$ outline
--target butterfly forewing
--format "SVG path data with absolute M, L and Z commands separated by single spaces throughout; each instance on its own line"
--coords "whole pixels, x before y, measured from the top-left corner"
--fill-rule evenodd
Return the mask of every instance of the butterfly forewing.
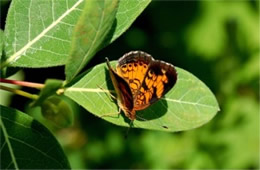
M 117 74 L 126 80 L 130 87 L 133 95 L 133 97 L 135 97 L 134 95 L 136 94 L 140 87 L 143 81 L 148 69 L 151 62 L 153 60 L 151 56 L 146 53 L 138 51 L 134 51 L 126 54 L 122 57 L 119 59 L 118 64 L 116 68 L 117 72 Z
M 142 83 L 134 98 L 134 109 L 137 110 L 141 110 L 149 106 L 155 102 L 168 92 L 174 85 L 176 82 L 177 78 L 177 74 L 175 69 L 174 66 L 165 62 L 157 60 L 154 60 L 154 61 L 150 63 L 148 70 Z
M 109 61 L 107 61 L 107 64 L 109 69 L 110 77 L 112 81 L 113 85 L 117 95 L 117 99 L 120 106 L 123 110 L 125 112 L 131 112 L 133 109 L 133 97 L 129 86 L 127 82 L 114 71 L 111 67 L 109 63 Z

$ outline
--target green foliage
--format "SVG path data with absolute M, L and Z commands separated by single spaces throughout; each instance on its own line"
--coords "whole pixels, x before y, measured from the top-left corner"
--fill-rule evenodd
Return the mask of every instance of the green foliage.
M 0 168 L 3 169 L 66 169 L 70 168 L 69 162 L 64 154 L 62 149 L 60 145 L 51 133 L 43 126 L 36 121 L 31 117 L 17 110 L 1 106 L 0 105 L 1 110 L 0 115 L 1 142 L 0 148 L 1 158 L 0 156 L 1 161 Z
M 66 63 L 69 56 L 72 43 L 71 43 L 74 28 L 77 23 L 78 19 L 82 12 L 84 7 L 84 0 L 73 0 L 69 1 L 61 0 L 36 2 L 31 0 L 20 1 L 22 0 L 12 1 L 7 18 L 5 31 L 6 40 L 5 47 L 7 59 L 4 63 L 0 64 L 3 66 L 9 65 L 23 67 L 47 67 L 67 64 Z M 118 12 L 117 14 L 115 10 L 111 12 L 116 13 L 115 27 L 111 33 L 106 43 L 103 43 L 104 46 L 110 43 L 120 36 L 133 22 L 136 18 L 145 8 L 149 4 L 150 0 L 125 0 L 119 3 Z M 103 2 L 101 1 L 90 1 L 90 3 Z M 109 22 L 107 24 L 115 23 L 113 21 Z M 99 40 L 99 44 L 103 40 Z M 90 22 L 85 22 L 86 24 Z
M 41 112 L 43 116 L 44 117 L 50 121 L 56 126 L 61 128 L 66 127 L 67 127 L 73 124 L 73 113 L 74 115 L 73 107 L 70 106 L 70 102 L 68 100 L 65 96 L 60 96 L 55 95 L 48 97 L 41 105 Z
M 122 0 L 120 1 L 119 2 L 118 11 L 116 15 L 116 19 L 115 30 L 113 34 L 110 42 L 112 42 L 116 39 L 124 32 L 129 28 L 131 24 L 143 11 L 148 5 L 151 1 L 152 0 Z
M 50 80 L 46 80 L 45 83 L 44 87 L 41 91 L 38 98 L 36 99 L 38 100 L 32 101 L 34 102 L 30 105 L 32 106 L 37 106 L 42 104 L 49 96 L 56 95 L 56 91 L 62 87 L 63 82 L 61 80 L 49 79 Z
M 79 55 L 79 61 L 73 66 L 72 54 L 81 53 L 81 48 L 85 53 L 89 47 L 81 42 L 86 38 L 75 32 L 81 23 L 88 30 L 89 22 L 82 23 L 87 18 L 87 14 L 97 14 L 98 11 L 86 6 L 88 11 L 84 11 L 84 0 L 58 0 L 48 1 L 12 0 L 8 13 L 4 33 L 6 40 L 4 49 L 7 60 L 2 58 L 1 65 L 1 76 L 12 75 L 6 71 L 14 68 L 6 66 L 29 67 L 47 67 L 61 65 L 66 65 L 67 83 L 62 97 L 55 94 L 61 83 L 53 86 L 46 85 L 45 89 L 40 92 L 40 97 L 37 102 L 40 107 L 29 108 L 25 111 L 42 120 L 43 124 L 49 127 L 63 147 L 73 169 L 93 169 L 102 168 L 153 169 L 158 168 L 173 169 L 209 169 L 259 169 L 259 50 L 259 1 L 154 1 L 146 8 L 151 0 L 124 0 L 118 1 L 118 7 L 114 7 L 109 16 L 105 15 L 112 22 L 105 24 L 107 28 L 95 43 L 90 56 Z M 125 132 L 129 126 L 128 121 L 123 115 L 102 117 L 103 121 L 99 118 L 101 114 L 115 114 L 119 108 L 116 103 L 105 90 L 114 90 L 106 67 L 103 63 L 105 56 L 115 60 L 124 53 L 137 49 L 146 51 L 154 56 L 154 58 L 172 63 L 177 66 L 179 76 L 175 87 L 161 100 L 146 110 L 137 112 L 138 116 L 143 117 L 133 122 L 136 128 L 130 130 L 127 139 L 123 139 Z M 15 158 L 11 157 L 7 143 L 2 142 L 8 138 L 1 138 L 1 168 L 15 168 L 15 164 L 8 164 L 12 159 L 17 161 L 20 168 L 70 168 L 59 145 L 46 129 L 25 114 L 5 107 L 1 107 L 1 136 L 9 135 L 16 138 L 9 138 L 13 147 Z M 44 82 L 48 78 L 56 76 L 56 70 L 64 72 L 62 68 L 47 68 L 32 78 Z M 22 109 L 27 105 L 28 101 L 15 97 L 10 106 Z M 66 128 L 51 127 L 45 119 L 41 119 L 41 109 L 44 116 L 59 126 L 67 126 L 73 121 L 74 125 Z M 68 98 L 72 99 L 84 107 L 79 110 L 74 109 Z M 16 143 L 14 139 L 28 140 L 33 148 L 24 147 L 25 143 Z M 26 69 L 26 76 L 29 80 L 36 69 Z M 59 160 L 59 165 L 45 160 L 46 156 Z M 170 133 L 155 131 L 149 131 L 144 129 L 152 129 L 182 132 Z M 91 4 L 104 3 L 100 1 L 85 1 Z M 83 70 L 83 64 L 87 71 L 76 77 L 79 72 Z M 126 33 L 126 31 L 135 20 L 135 24 Z M 145 13 L 136 20 L 145 8 Z M 69 65 L 79 70 L 68 69 Z M 117 127 L 110 122 L 127 128 Z M 41 151 L 42 155 L 34 156 L 39 153 L 37 149 Z M 57 79 L 63 79 L 57 73 Z M 52 73 L 46 74 L 49 69 Z M 168 129 L 161 128 L 166 125 Z M 103 48 L 110 44 L 109 48 Z M 220 107 L 220 113 L 216 114 Z M 125 32 L 124 36 L 118 37 Z M 40 136 L 37 132 L 41 130 Z M 107 12 L 105 8 L 100 8 Z
M 8 58 L 3 65 L 8 65 L 24 67 L 45 67 L 61 65 L 65 64 L 70 48 L 73 29 L 81 12 L 84 5 L 84 0 L 75 0 L 67 1 L 63 0 L 47 1 L 19 0 L 11 1 L 11 5 L 9 9 L 6 24 L 5 32 L 6 40 L 5 46 L 6 55 Z
M 134 121 L 134 127 L 140 128 L 160 130 L 171 131 L 171 132 L 191 129 L 202 125 L 212 119 L 219 109 L 217 101 L 211 91 L 199 80 L 194 76 L 183 69 L 177 68 L 178 76 L 177 82 L 173 89 L 165 95 L 166 96 L 157 102 L 157 103 L 146 109 L 137 113 L 137 120 Z M 123 126 L 129 127 L 129 121 L 126 121 L 124 116 L 118 116 L 118 107 L 115 101 L 111 100 L 110 93 L 101 89 L 107 89 L 112 90 L 113 86 L 108 73 L 106 64 L 102 64 L 90 69 L 85 76 L 72 86 L 67 88 L 66 89 L 64 94 L 69 97 L 95 115 L 115 124 Z M 167 126 L 168 128 L 163 128 L 163 126 Z M 115 66 L 117 62 L 113 62 Z M 107 116 L 102 116 L 103 115 L 109 115 Z
M 41 91 L 38 98 L 29 105 L 32 107 L 40 106 L 41 110 L 42 116 L 51 121 L 55 125 L 59 127 L 66 127 L 72 125 L 73 119 L 73 107 L 70 106 L 71 104 L 65 96 L 63 96 L 57 95 L 59 89 L 62 87 L 63 81 L 59 80 L 51 79 L 49 79 L 45 81 L 45 85 L 43 89 Z
M 188 30 L 186 34 L 186 40 L 189 50 L 197 55 L 205 58 L 206 59 L 211 60 L 222 55 L 226 48 L 231 43 L 229 39 L 226 35 L 226 31 L 230 31 L 232 37 L 238 40 L 238 45 L 241 48 L 247 48 L 251 51 L 257 50 L 259 47 L 259 36 L 255 36 L 255 34 L 259 28 L 258 22 L 254 22 L 259 19 L 258 13 L 254 13 L 251 9 L 252 8 L 248 2 L 232 3 L 221 2 L 213 1 L 215 2 L 205 1 L 200 4 L 202 16 L 197 19 Z M 207 43 L 213 40 L 214 40 L 214 43 Z M 205 26 L 207 26 L 207 31 L 205 31 Z M 245 37 L 252 37 L 249 39 Z M 241 36 L 237 36 L 238 33 Z
M 4 34 L 3 30 L 0 29 L 0 62 L 2 59 L 3 48 L 4 42 Z
M 97 51 L 109 44 L 119 37 L 122 33 L 126 31 L 137 17 L 146 7 L 150 2 L 150 0 L 124 0 L 119 2 L 115 1 L 87 1 L 85 7 L 86 8 L 82 14 L 79 20 L 75 29 L 74 40 L 72 43 L 71 54 L 70 52 L 69 60 L 66 64 L 66 78 L 68 82 L 78 74 L 81 70 L 91 59 L 95 55 Z
M 112 26 L 114 21 L 118 6 L 118 1 L 112 0 L 106 1 L 86 1 L 84 11 L 83 11 L 75 28 L 72 45 L 71 52 L 70 56 L 65 68 L 66 78 L 68 82 L 73 79 L 89 61 L 93 57 L 104 41 Z

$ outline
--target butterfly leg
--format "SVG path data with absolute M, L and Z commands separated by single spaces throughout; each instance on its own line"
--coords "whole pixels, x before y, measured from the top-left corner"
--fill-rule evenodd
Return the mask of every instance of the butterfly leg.
M 113 91 L 107 90 L 98 85 L 97 84 L 98 88 L 99 88 L 105 92 L 107 95 L 108 93 L 110 97 L 116 100 L 116 98 L 113 94 L 112 95 Z
M 113 118 L 119 118 L 120 112 L 121 112 L 121 108 L 119 108 L 118 112 L 114 113 L 108 113 L 100 115 L 100 117 L 108 117 L 106 116 L 110 117 L 117 116 Z

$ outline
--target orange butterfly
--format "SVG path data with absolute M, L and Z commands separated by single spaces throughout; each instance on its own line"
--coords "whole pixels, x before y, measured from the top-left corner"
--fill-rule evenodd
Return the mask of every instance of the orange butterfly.
M 171 89 L 175 84 L 177 80 L 177 74 L 176 70 L 173 65 L 159 60 L 154 60 L 151 55 L 141 51 L 131 51 L 120 58 L 117 65 L 115 70 L 112 68 L 107 57 L 107 64 L 112 82 L 116 92 L 117 96 L 117 101 L 119 108 L 123 110 L 124 114 L 132 121 L 136 119 L 136 111 L 145 109 L 157 101 Z

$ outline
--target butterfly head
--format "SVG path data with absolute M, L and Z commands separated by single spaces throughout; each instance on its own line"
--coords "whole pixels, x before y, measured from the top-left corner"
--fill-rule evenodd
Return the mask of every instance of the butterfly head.
M 136 119 L 136 114 L 135 110 L 130 111 L 132 112 L 127 112 L 125 113 L 128 118 L 132 121 Z
M 136 111 L 135 110 L 131 110 L 118 101 L 118 104 L 120 108 L 121 108 L 125 115 L 127 117 L 132 121 L 136 119 Z

